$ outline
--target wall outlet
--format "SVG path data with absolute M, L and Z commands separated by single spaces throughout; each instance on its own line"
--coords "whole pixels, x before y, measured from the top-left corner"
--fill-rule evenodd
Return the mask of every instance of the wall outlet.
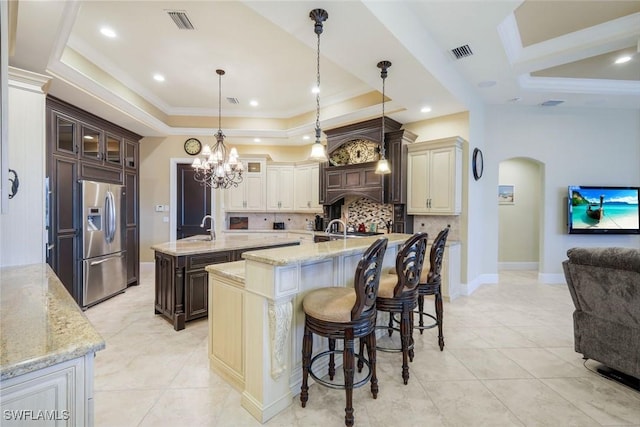
M 169 217 L 168 216 L 164 216 L 163 218 L 163 222 L 166 223 L 170 222 L 169 221 Z

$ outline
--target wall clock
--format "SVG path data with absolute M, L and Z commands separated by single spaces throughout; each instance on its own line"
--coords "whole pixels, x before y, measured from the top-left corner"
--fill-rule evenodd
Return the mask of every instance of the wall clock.
M 473 152 L 472 159 L 472 169 L 474 178 L 476 181 L 480 179 L 483 173 L 483 155 L 481 149 L 475 148 Z
M 199 154 L 202 148 L 202 144 L 201 143 L 198 139 L 194 138 L 190 138 L 186 140 L 184 144 L 184 148 L 185 152 L 191 155 L 195 155 Z

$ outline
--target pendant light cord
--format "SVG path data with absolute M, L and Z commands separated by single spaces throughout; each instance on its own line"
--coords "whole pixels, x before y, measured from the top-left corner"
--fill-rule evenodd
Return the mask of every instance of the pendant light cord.
M 320 134 L 320 124 L 319 120 L 320 110 L 320 36 L 321 32 L 317 32 L 317 80 L 316 91 L 317 89 L 316 96 L 316 142 L 320 142 L 321 135 Z

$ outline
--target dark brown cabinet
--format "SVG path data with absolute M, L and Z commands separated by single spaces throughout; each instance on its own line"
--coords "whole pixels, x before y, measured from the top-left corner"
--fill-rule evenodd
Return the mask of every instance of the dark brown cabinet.
M 54 97 L 48 97 L 46 102 L 47 132 L 47 172 L 48 182 L 47 219 L 48 240 L 47 261 L 77 302 L 82 303 L 82 271 L 80 247 L 81 199 L 78 181 L 85 179 L 126 185 L 125 207 L 126 213 L 124 235 L 127 260 L 127 284 L 136 284 L 139 278 L 139 189 L 137 165 L 138 161 L 138 142 L 141 137 Z
M 176 331 L 184 329 L 185 322 L 208 316 L 208 273 L 204 268 L 209 265 L 241 260 L 244 252 L 276 247 L 298 245 L 299 242 L 286 243 L 207 253 L 179 256 L 170 255 L 155 250 L 155 313 L 163 315 L 171 322 Z

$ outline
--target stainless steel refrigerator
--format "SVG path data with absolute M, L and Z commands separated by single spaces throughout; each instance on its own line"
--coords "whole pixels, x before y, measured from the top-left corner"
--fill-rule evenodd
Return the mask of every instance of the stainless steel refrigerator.
M 124 186 L 107 183 L 82 180 L 81 185 L 82 209 L 82 266 L 83 288 L 82 306 L 87 307 L 124 291 L 126 287 L 126 259 L 124 247 L 124 230 L 122 221 L 124 217 Z

